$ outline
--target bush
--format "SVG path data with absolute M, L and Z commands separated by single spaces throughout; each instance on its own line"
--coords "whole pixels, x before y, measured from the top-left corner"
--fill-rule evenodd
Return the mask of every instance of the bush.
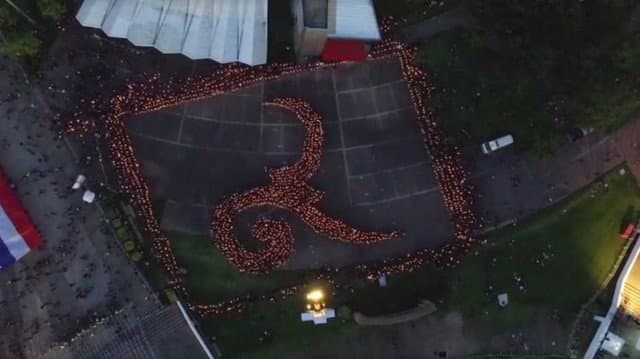
M 17 57 L 31 57 L 37 55 L 40 49 L 41 41 L 34 36 L 34 34 L 29 32 L 30 33 L 25 33 L 9 39 L 6 43 L 1 49 L 2 53 L 10 54 Z
M 118 218 L 116 218 L 112 220 L 112 225 L 113 223 L 114 228 L 118 228 L 122 227 L 122 220 Z
M 8 9 L 4 8 L 0 8 L 0 27 L 5 28 L 9 27 L 14 27 L 17 23 L 17 18 L 14 14 L 10 13 Z
M 136 251 L 131 254 L 132 261 L 133 260 L 135 262 L 139 262 L 142 258 L 143 256 L 141 252 L 137 251 Z
M 132 241 L 127 241 L 124 243 L 124 247 L 127 252 L 130 252 L 134 250 L 135 248 L 135 243 Z
M 108 219 L 112 221 L 116 220 L 118 212 L 117 214 L 116 210 L 111 207 L 106 207 L 105 210 L 105 215 Z
M 130 232 L 127 230 L 123 228 L 122 228 L 117 231 L 117 234 L 120 239 L 121 240 L 126 242 L 132 240 L 132 236 Z
M 165 295 L 170 303 L 172 304 L 178 301 L 178 298 L 176 294 L 172 289 L 168 288 L 167 287 L 164 291 Z
M 56 22 L 60 22 L 68 10 L 64 1 L 56 0 L 38 0 L 37 4 L 40 11 L 43 16 L 53 19 Z
M 339 307 L 337 311 L 337 316 L 342 319 L 345 320 L 350 320 L 352 317 L 352 313 L 351 309 L 347 306 L 345 305 L 343 305 Z

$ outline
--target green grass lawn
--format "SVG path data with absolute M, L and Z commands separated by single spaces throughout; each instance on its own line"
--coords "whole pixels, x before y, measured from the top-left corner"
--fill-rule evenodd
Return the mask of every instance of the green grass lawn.
M 562 134 L 554 120 L 555 116 L 545 103 L 549 100 L 550 87 L 538 78 L 535 71 L 529 71 L 514 65 L 488 47 L 486 34 L 478 30 L 455 30 L 437 35 L 419 47 L 419 60 L 423 67 L 434 74 L 434 83 L 438 90 L 431 93 L 430 104 L 436 111 L 447 135 L 466 145 L 480 143 L 510 133 L 516 138 L 515 144 L 519 150 L 536 149 L 542 153 L 554 151 L 560 142 Z
M 494 326 L 491 330 L 505 330 L 525 325 L 530 317 L 541 310 L 557 314 L 562 324 L 569 325 L 581 306 L 587 301 L 610 271 L 626 242 L 618 236 L 624 218 L 628 218 L 631 211 L 635 214 L 640 207 L 640 191 L 634 179 L 628 174 L 621 177 L 616 171 L 603 178 L 609 185 L 606 193 L 602 183 L 595 183 L 587 189 L 555 206 L 529 218 L 516 227 L 511 227 L 492 233 L 488 237 L 488 244 L 463 258 L 460 266 L 440 280 L 446 280 L 446 294 L 435 298 L 446 309 L 462 312 L 467 319 L 474 318 L 483 326 Z M 415 291 L 417 286 L 424 286 L 410 277 L 399 277 L 396 284 L 400 293 L 405 289 Z M 498 309 L 496 295 L 503 292 L 509 293 L 510 299 L 509 308 Z M 516 277 L 521 277 L 526 291 L 520 291 Z M 425 269 L 423 278 L 429 278 L 429 269 Z M 376 301 L 376 296 L 369 295 L 372 301 Z M 493 285 L 493 292 L 488 291 Z
M 328 341 L 354 328 L 355 324 L 352 320 L 334 319 L 329 321 L 327 325 L 315 327 L 312 323 L 300 321 L 300 315 L 306 303 L 301 295 L 273 303 L 259 303 L 251 306 L 245 311 L 240 314 L 232 314 L 217 318 L 212 318 L 202 321 L 205 331 L 215 335 L 217 342 L 225 356 L 229 358 L 268 358 L 279 359 L 283 358 L 285 353 L 302 353 L 306 350 L 318 345 L 318 341 Z M 272 336 L 268 337 L 263 336 L 265 331 L 269 331 Z
M 57 36 L 60 30 L 74 16 L 74 9 L 77 9 L 76 2 L 72 0 L 13 0 L 13 4 L 34 21 L 33 25 L 24 16 L 6 1 L 0 2 L 0 30 L 7 42 L 0 43 L 0 53 L 5 52 L 17 56 L 29 76 L 35 77 L 40 67 L 40 63 Z
M 237 271 L 217 249 L 213 240 L 208 236 L 196 236 L 178 233 L 168 233 L 169 237 L 178 262 L 179 266 L 187 270 L 187 274 L 184 276 L 185 284 L 195 302 L 206 304 L 219 302 L 228 299 L 250 293 L 259 294 L 269 292 L 279 288 L 297 284 L 303 282 L 306 274 L 298 271 L 276 271 L 266 275 L 243 274 Z
M 405 19 L 405 25 L 419 22 L 441 14 L 451 9 L 459 4 L 460 0 L 447 0 L 435 2 L 422 0 L 404 0 L 400 1 L 394 0 L 374 0 L 377 17 L 381 20 L 391 17 L 395 19 Z
M 514 134 L 516 147 L 522 151 L 534 150 L 540 157 L 554 153 L 565 139 L 568 132 L 576 127 L 595 128 L 606 132 L 618 128 L 640 114 L 640 97 L 637 82 L 640 75 L 640 36 L 623 33 L 621 25 L 630 21 L 630 11 L 635 2 L 623 1 L 564 2 L 558 6 L 534 6 L 520 2 L 490 1 L 465 1 L 468 9 L 478 21 L 478 28 L 443 32 L 419 44 L 420 61 L 424 69 L 433 74 L 435 88 L 429 100 L 430 105 L 438 114 L 447 135 L 462 145 L 476 144 L 509 133 Z M 402 7 L 394 2 L 386 2 L 390 8 Z
M 359 280 L 345 279 L 353 285 L 354 291 L 344 290 L 333 293 L 329 303 L 335 307 L 349 306 L 351 310 L 370 314 L 407 309 L 423 298 L 433 301 L 444 311 L 460 311 L 472 327 L 491 333 L 498 333 L 527 326 L 535 315 L 542 313 L 556 314 L 559 322 L 567 328 L 573 320 L 579 309 L 595 291 L 610 270 L 625 243 L 618 235 L 622 219 L 629 214 L 629 209 L 640 209 L 640 191 L 631 175 L 620 176 L 616 171 L 603 179 L 609 184 L 607 192 L 599 182 L 554 207 L 533 216 L 516 227 L 507 228 L 489 235 L 489 244 L 466 256 L 459 267 L 449 273 L 426 268 L 407 275 L 390 278 L 389 287 L 380 289 L 375 283 L 364 284 Z M 284 301 L 251 304 L 246 312 L 205 319 L 203 324 L 207 332 L 217 337 L 218 344 L 227 357 L 282 357 L 283 353 L 301 352 L 319 342 L 330 345 L 332 338 L 354 329 L 355 325 L 347 316 L 326 326 L 316 326 L 299 322 L 299 314 L 303 309 L 304 302 L 301 294 Z M 508 292 L 511 304 L 503 310 L 496 303 L 496 293 Z M 514 274 L 522 277 L 526 291 L 519 290 Z M 265 329 L 273 335 L 267 341 L 259 341 Z M 546 253 L 548 257 L 542 266 L 539 261 Z M 230 285 L 226 273 L 222 284 Z M 212 282 L 218 276 L 209 272 Z M 492 293 L 487 293 L 490 285 L 494 288 Z M 244 288 L 248 282 L 239 281 Z
M 561 324 L 570 325 L 582 304 L 586 302 L 605 278 L 626 242 L 618 236 L 623 218 L 628 216 L 630 209 L 635 212 L 640 206 L 640 192 L 631 175 L 621 176 L 614 172 L 604 179 L 610 184 L 607 192 L 601 184 L 594 184 L 591 188 L 552 208 L 530 218 L 515 229 L 505 229 L 491 235 L 487 246 L 481 249 L 478 255 L 469 255 L 455 274 L 450 286 L 448 301 L 453 309 L 460 310 L 469 317 L 487 311 L 486 323 L 502 323 L 506 328 L 526 325 L 527 317 L 544 308 L 550 313 L 557 312 Z M 510 306 L 504 310 L 497 308 L 495 294 L 507 291 L 510 296 Z M 519 290 L 516 275 L 522 278 L 525 291 Z M 495 292 L 489 296 L 484 294 L 491 284 Z M 543 259 L 546 253 L 549 259 Z

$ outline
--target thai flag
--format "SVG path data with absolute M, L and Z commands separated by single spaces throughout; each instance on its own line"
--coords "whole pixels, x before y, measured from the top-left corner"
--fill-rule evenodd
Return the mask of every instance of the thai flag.
M 0 169 L 0 271 L 21 258 L 31 251 L 40 247 L 43 242 L 41 237 L 35 226 L 19 202 L 2 171 Z

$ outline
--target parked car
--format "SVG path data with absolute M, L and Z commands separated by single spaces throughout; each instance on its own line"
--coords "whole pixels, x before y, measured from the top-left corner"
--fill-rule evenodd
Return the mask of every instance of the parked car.
M 493 140 L 486 142 L 481 145 L 482 153 L 489 154 L 514 143 L 514 139 L 513 139 L 512 135 L 508 134 L 508 135 L 503 136 Z
M 623 231 L 619 234 L 622 239 L 630 239 L 632 236 L 636 228 L 637 227 L 633 224 L 628 224 Z
M 595 130 L 592 128 L 579 128 L 577 127 L 570 130 L 567 135 L 569 141 L 573 142 L 593 132 Z

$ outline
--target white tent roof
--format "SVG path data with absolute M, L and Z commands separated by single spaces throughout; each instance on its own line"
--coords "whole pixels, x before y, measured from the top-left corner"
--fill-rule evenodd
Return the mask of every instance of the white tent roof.
M 371 0 L 329 0 L 328 20 L 329 38 L 347 39 L 371 41 L 376 41 L 382 39 L 379 30 L 374 6 Z M 398 2 L 404 0 L 394 0 Z
M 625 340 L 619 336 L 609 331 L 606 335 L 605 339 L 601 346 L 603 350 L 608 352 L 614 356 L 619 356 L 620 353 L 625 343 Z
M 126 38 L 137 46 L 152 46 L 164 53 L 181 53 L 192 59 L 210 59 L 223 63 L 238 61 L 250 65 L 264 64 L 267 60 L 267 48 L 268 0 L 85 0 L 75 17 L 84 26 L 102 29 L 109 37 Z

